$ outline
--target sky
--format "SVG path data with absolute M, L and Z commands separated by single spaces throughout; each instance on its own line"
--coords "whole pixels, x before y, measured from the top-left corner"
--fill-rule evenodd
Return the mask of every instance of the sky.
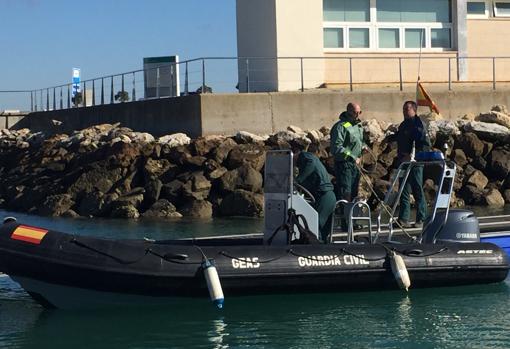
M 81 1 L 61 0 L 0 0 L 0 15 L 2 26 L 0 33 L 0 90 L 31 90 L 68 83 L 71 79 L 72 67 L 81 68 L 82 80 L 140 69 L 144 57 L 179 55 L 181 61 L 201 57 L 237 57 L 235 0 L 85 0 Z M 0 110 L 12 108 L 19 104 L 20 95 L 0 93 Z M 236 72 L 231 63 L 229 67 L 213 64 L 208 70 L 208 76 L 212 79 L 223 74 L 223 79 L 227 79 L 220 70 L 228 69 L 230 76 Z

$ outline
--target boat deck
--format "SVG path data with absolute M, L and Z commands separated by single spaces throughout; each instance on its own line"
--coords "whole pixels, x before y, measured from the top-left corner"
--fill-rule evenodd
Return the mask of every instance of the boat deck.
M 482 238 L 486 238 L 506 235 L 510 235 L 510 215 L 498 215 L 496 216 L 486 216 L 478 217 L 481 235 Z M 261 238 L 263 233 L 253 233 L 251 234 L 246 234 L 226 235 L 210 237 L 204 237 L 189 239 L 190 240 L 199 240 L 242 238 L 250 239 L 251 238 Z M 346 239 L 347 232 L 333 232 L 333 242 L 338 242 Z M 366 226 L 362 229 L 353 232 L 354 237 L 368 236 L 368 229 Z M 421 228 L 408 228 L 404 231 L 410 235 L 416 236 L 421 233 Z M 394 227 L 393 235 L 397 237 L 405 235 L 406 234 L 397 227 Z M 383 237 L 388 235 L 389 232 L 387 224 L 382 229 L 380 235 Z M 372 232 L 374 235 L 377 231 L 377 226 L 376 222 L 372 222 Z

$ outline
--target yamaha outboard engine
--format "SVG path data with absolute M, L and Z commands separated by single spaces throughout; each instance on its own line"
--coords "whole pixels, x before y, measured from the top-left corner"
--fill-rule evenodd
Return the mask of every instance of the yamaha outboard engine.
M 480 242 L 480 232 L 478 218 L 471 211 L 459 209 L 452 209 L 448 211 L 438 211 L 436 214 L 436 219 L 432 222 L 427 221 L 425 225 L 425 230 L 422 236 L 422 242 L 425 243 L 448 242 L 459 242 L 463 243 L 470 242 Z M 446 221 L 445 220 L 445 215 L 448 214 Z

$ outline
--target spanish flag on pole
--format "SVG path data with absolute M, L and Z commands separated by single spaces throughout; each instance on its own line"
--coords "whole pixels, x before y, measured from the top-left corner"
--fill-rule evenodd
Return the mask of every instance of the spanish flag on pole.
M 425 90 L 421 84 L 421 82 L 418 82 L 417 85 L 416 98 L 416 102 L 418 106 L 427 106 L 431 109 L 429 110 L 435 112 L 436 114 L 440 114 L 438 107 Z

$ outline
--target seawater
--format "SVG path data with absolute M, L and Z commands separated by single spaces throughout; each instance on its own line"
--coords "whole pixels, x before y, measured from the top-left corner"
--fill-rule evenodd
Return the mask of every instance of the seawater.
M 510 348 L 510 281 L 491 285 L 446 288 L 416 289 L 409 292 L 393 291 L 266 296 L 226 298 L 225 308 L 217 311 L 208 300 L 184 300 L 176 305 L 162 308 L 111 309 L 80 311 L 45 310 L 36 303 L 14 282 L 7 276 L 0 276 L 0 348 L 343 348 Z M 117 238 L 170 238 L 260 232 L 263 224 L 260 219 L 236 219 L 201 221 L 193 220 L 171 221 L 141 221 L 47 218 L 13 213 L 0 210 L 0 217 L 13 214 L 25 223 L 78 234 Z

